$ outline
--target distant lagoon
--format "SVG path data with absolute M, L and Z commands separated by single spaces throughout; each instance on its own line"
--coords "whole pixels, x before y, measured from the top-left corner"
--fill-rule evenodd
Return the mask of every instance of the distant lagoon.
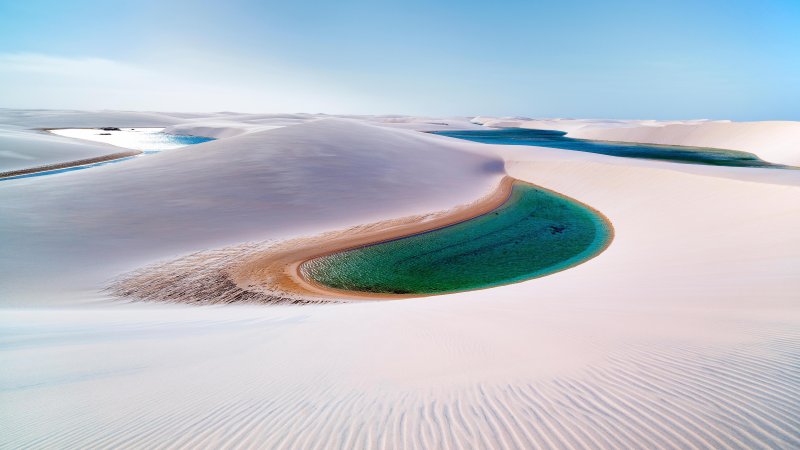
M 148 127 L 150 128 L 104 128 L 88 129 L 84 128 L 62 129 L 54 129 L 49 132 L 62 136 L 106 143 L 129 149 L 138 150 L 148 153 L 156 153 L 161 151 L 173 149 L 214 140 L 213 138 L 197 136 L 173 134 L 163 132 L 164 128 Z
M 205 137 L 164 133 L 162 128 L 109 128 L 105 129 L 75 128 L 73 129 L 54 129 L 49 131 L 54 134 L 61 136 L 105 143 L 128 149 L 141 151 L 138 155 L 130 155 L 137 152 L 119 153 L 123 156 L 112 159 L 95 158 L 96 162 L 84 162 L 89 160 L 76 161 L 73 166 L 68 162 L 51 165 L 53 169 L 47 169 L 44 165 L 44 169 L 28 173 L 0 178 L 1 181 L 44 176 L 76 171 L 122 162 L 135 158 L 141 155 L 153 154 L 186 146 L 211 141 L 215 139 Z
M 437 131 L 431 133 L 444 136 L 491 144 L 538 146 L 633 158 L 661 160 L 684 163 L 739 167 L 789 168 L 786 166 L 774 164 L 760 159 L 756 155 L 742 151 L 693 147 L 599 141 L 569 138 L 563 131 L 514 128 L 454 131 Z

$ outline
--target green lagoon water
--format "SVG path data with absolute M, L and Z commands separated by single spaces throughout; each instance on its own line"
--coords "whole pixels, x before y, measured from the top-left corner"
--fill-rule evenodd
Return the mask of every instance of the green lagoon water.
M 343 290 L 393 294 L 437 294 L 485 288 L 521 281 L 553 273 L 588 260 L 604 249 L 612 238 L 612 227 L 599 213 L 577 202 L 525 183 L 515 182 L 509 200 L 495 210 L 464 222 L 423 233 L 354 249 L 314 259 L 305 263 L 301 268 L 303 275 L 320 284 Z

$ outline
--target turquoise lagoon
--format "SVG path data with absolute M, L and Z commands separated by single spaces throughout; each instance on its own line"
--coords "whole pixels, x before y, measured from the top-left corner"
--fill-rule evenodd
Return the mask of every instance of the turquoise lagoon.
M 310 281 L 336 289 L 382 294 L 431 295 L 493 287 L 548 275 L 581 263 L 597 255 L 610 243 L 613 233 L 610 223 L 598 212 L 578 202 L 541 188 L 517 181 L 513 186 L 509 199 L 502 205 L 489 213 L 449 226 L 419 234 L 336 253 L 307 261 L 300 268 L 301 274 Z

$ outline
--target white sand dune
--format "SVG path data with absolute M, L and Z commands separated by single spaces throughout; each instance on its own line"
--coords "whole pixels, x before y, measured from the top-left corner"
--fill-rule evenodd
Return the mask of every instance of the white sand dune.
M 215 138 L 223 138 L 272 129 L 299 124 L 322 118 L 328 118 L 324 115 L 298 114 L 252 114 L 218 113 L 211 116 L 186 120 L 179 124 L 172 125 L 166 128 L 165 132 L 169 133 L 201 136 Z
M 243 134 L 269 130 L 286 126 L 282 123 L 273 125 L 262 125 L 224 120 L 200 120 L 181 124 L 173 125 L 165 128 L 164 132 L 172 134 L 208 137 L 217 139 L 237 136 Z
M 0 123 L 8 125 L 16 125 L 28 128 L 72 128 L 113 126 L 114 127 L 161 127 L 171 124 L 179 123 L 185 120 L 197 116 L 204 117 L 208 114 L 166 113 L 152 112 L 114 111 L 85 111 L 63 110 L 24 110 L 0 109 Z
M 138 160 L 75 173 L 5 182 L 0 186 L 0 233 L 10 242 L 0 247 L 0 405 L 0 448 L 158 447 L 169 448 L 659 448 L 797 448 L 800 444 L 800 310 L 796 300 L 800 285 L 800 171 L 696 166 L 539 148 L 534 151 L 473 143 L 365 123 L 378 119 L 315 121 L 231 137 Z M 379 220 L 447 209 L 484 195 L 504 173 L 577 198 L 603 212 L 614 224 L 617 236 L 608 250 L 585 264 L 544 278 L 488 290 L 401 301 L 322 305 L 198 307 L 113 301 L 98 292 L 111 277 L 143 265 L 200 251 L 324 232 Z
M 480 198 L 494 187 L 504 172 L 500 157 L 467 152 L 475 145 L 454 143 L 435 136 L 404 130 L 388 130 L 354 120 L 327 119 L 184 147 L 119 164 L 45 178 L 4 181 L 0 193 L 0 202 L 8 207 L 0 224 L 0 233 L 14 238 L 0 249 L 0 270 L 16 273 L 0 287 L 0 298 L 5 290 L 13 289 L 17 294 L 6 297 L 8 302 L 41 302 L 48 297 L 39 289 L 52 289 L 34 282 L 46 267 L 54 273 L 51 284 L 64 283 L 65 288 L 85 278 L 88 289 L 107 282 L 109 276 L 135 268 L 150 261 L 178 256 L 185 253 L 255 240 L 286 238 L 363 224 L 386 218 L 431 213 Z M 31 262 L 27 270 L 17 267 L 21 253 Z M 75 265 L 76 252 L 84 261 Z
M 351 118 L 387 127 L 426 131 L 481 128 L 468 118 L 425 118 L 402 116 L 329 116 L 322 114 L 266 114 L 216 113 L 175 113 L 100 111 L 93 112 L 81 111 L 18 110 L 0 109 L 0 173 L 94 158 L 119 152 L 119 148 L 55 138 L 36 128 L 94 128 L 107 126 L 131 128 L 163 128 L 165 133 L 201 136 L 219 139 L 274 129 L 324 118 Z

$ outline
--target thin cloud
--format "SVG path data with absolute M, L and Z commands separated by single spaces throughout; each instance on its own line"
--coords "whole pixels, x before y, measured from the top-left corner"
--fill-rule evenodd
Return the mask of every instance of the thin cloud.
M 103 58 L 89 57 L 64 57 L 33 53 L 5 53 L 0 55 L 0 71 L 82 78 L 89 76 L 93 78 L 104 77 L 126 79 L 152 75 L 153 73 L 147 69 L 126 63 Z

